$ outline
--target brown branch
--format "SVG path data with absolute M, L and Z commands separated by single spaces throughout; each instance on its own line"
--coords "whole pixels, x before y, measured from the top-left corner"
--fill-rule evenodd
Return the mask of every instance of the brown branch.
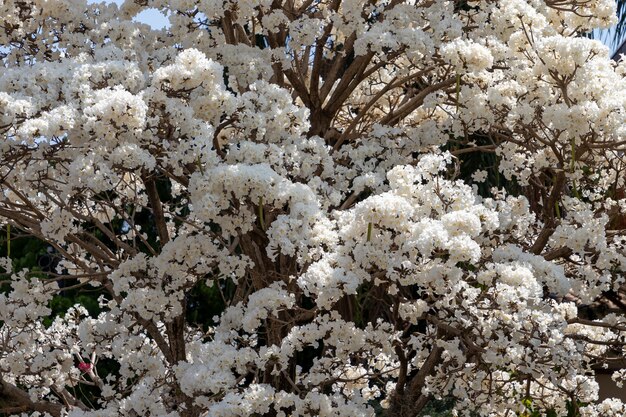
M 554 211 L 555 205 L 558 201 L 565 183 L 565 174 L 563 171 L 559 171 L 556 176 L 551 192 L 543 208 L 543 210 L 546 220 L 542 229 L 534 243 L 530 248 L 530 252 L 534 254 L 540 254 L 548 243 L 550 237 L 554 233 L 556 222 Z
M 144 176 L 143 179 L 144 184 L 148 198 L 150 207 L 152 210 L 157 231 L 160 240 L 161 246 L 165 245 L 169 240 L 169 235 L 167 230 L 167 226 L 163 212 L 162 204 L 159 196 L 155 181 L 153 177 Z
M 565 247 L 560 247 L 560 248 L 552 250 L 553 251 L 548 252 L 543 256 L 547 261 L 551 261 L 556 259 L 559 258 L 566 258 L 572 254 L 572 249 Z
M 328 106 L 326 110 L 331 114 L 335 113 L 340 109 L 344 102 L 348 99 L 350 95 L 363 80 L 363 74 L 367 66 L 374 56 L 374 53 L 370 52 L 365 55 L 356 57 L 347 69 L 342 75 L 337 87 L 328 101 Z
M 410 100 L 398 110 L 390 113 L 379 122 L 383 125 L 394 125 L 407 116 L 423 104 L 424 99 L 430 94 L 441 89 L 451 86 L 456 82 L 456 77 L 452 77 L 443 81 L 429 86 L 425 88 L 418 94 Z
M 604 322 L 598 321 L 594 321 L 580 318 L 576 317 L 568 320 L 567 323 L 570 324 L 581 324 L 589 326 L 606 328 L 614 330 L 622 331 L 626 331 L 626 323 L 623 325 L 615 324 L 617 325 L 612 325 Z
M 417 415 L 430 399 L 430 396 L 422 393 L 425 383 L 426 377 L 431 374 L 439 362 L 444 350 L 441 346 L 434 346 L 426 360 L 417 373 L 411 379 L 408 385 L 406 393 L 402 396 L 398 395 L 398 387 L 392 397 L 392 405 L 385 415 L 389 417 L 412 417 Z
M 0 381 L 0 397 L 16 402 L 22 407 L 28 410 L 43 413 L 48 413 L 55 417 L 61 417 L 64 407 L 60 404 L 42 401 L 32 401 L 28 393 L 14 385 L 1 379 Z

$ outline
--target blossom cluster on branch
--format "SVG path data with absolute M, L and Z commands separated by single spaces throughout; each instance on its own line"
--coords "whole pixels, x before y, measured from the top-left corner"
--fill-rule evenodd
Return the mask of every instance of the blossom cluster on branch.
M 87 417 L 298 416 L 417 416 L 433 399 L 452 398 L 459 415 L 519 416 L 532 414 L 619 417 L 626 414 L 626 405 L 615 399 L 599 402 L 594 372 L 620 361 L 626 353 L 626 200 L 624 196 L 626 161 L 626 64 L 611 62 L 606 46 L 580 35 L 616 22 L 613 0 L 127 0 L 121 5 L 70 0 L 6 0 L 0 4 L 0 224 L 50 244 L 61 261 L 53 272 L 14 270 L 10 257 L 0 259 L 7 289 L 0 298 L 0 412 L 10 415 Z M 79 304 L 45 324 L 50 302 L 69 279 L 75 287 L 99 292 L 100 313 L 93 316 Z M 190 293 L 200 285 L 215 289 L 223 299 L 223 311 L 199 324 L 190 318 Z M 133 19 L 145 9 L 157 9 L 169 18 L 170 26 L 158 30 Z M 608 305 L 600 316 L 588 317 L 582 306 Z M 620 386 L 626 373 L 617 369 L 612 376 Z

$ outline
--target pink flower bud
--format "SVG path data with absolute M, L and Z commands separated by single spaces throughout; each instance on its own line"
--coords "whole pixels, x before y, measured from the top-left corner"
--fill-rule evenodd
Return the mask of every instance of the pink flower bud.
M 78 367 L 81 371 L 86 372 L 90 371 L 92 367 L 91 363 L 81 362 L 78 364 Z

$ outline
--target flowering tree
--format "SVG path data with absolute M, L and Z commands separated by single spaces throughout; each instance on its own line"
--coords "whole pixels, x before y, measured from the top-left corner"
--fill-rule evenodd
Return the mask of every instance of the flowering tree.
M 76 0 L 6 1 L 0 5 L 0 43 L 4 66 L 0 74 L 0 218 L 6 228 L 50 243 L 62 261 L 49 275 L 13 269 L 10 257 L 1 258 L 8 289 L 0 298 L 0 413 L 61 416 L 417 416 L 431 400 L 452 397 L 459 412 L 490 416 L 624 416 L 626 406 L 615 399 L 599 403 L 594 371 L 624 356 L 626 318 L 621 312 L 626 261 L 626 232 L 619 217 L 625 213 L 626 65 L 611 63 L 606 46 L 578 35 L 615 22 L 615 6 L 612 0 L 392 0 L 128 1 L 121 6 Z M 50 301 L 68 275 L 81 288 L 100 291 L 100 315 L 92 316 L 79 304 L 44 326 Z M 190 321 L 189 293 L 204 284 L 222 295 L 225 306 L 216 317 Z M 168 14 L 171 27 L 157 31 L 132 19 L 146 7 Z M 610 299 L 616 310 L 592 319 L 581 314 L 579 306 Z M 620 384 L 626 374 L 618 370 L 612 377 Z

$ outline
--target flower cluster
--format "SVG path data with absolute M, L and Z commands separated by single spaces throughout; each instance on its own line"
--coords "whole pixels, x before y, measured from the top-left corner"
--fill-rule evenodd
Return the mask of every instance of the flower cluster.
M 433 400 L 451 396 L 457 414 L 486 416 L 537 415 L 624 416 L 626 406 L 617 399 L 600 399 L 594 369 L 616 363 L 626 352 L 626 178 L 626 64 L 611 63 L 606 47 L 578 33 L 615 22 L 613 0 L 357 1 L 128 0 L 121 5 L 68 0 L 1 2 L 0 60 L 0 226 L 45 242 L 58 262 L 44 271 L 24 269 L 9 256 L 0 258 L 0 412 L 60 417 L 133 416 L 184 417 L 211 416 L 417 416 Z M 72 291 L 98 295 L 98 309 L 75 305 L 53 310 L 54 301 Z M 169 18 L 170 26 L 161 30 L 136 22 L 136 14 L 155 8 Z M 612 368 L 614 381 L 624 383 L 625 371 Z

